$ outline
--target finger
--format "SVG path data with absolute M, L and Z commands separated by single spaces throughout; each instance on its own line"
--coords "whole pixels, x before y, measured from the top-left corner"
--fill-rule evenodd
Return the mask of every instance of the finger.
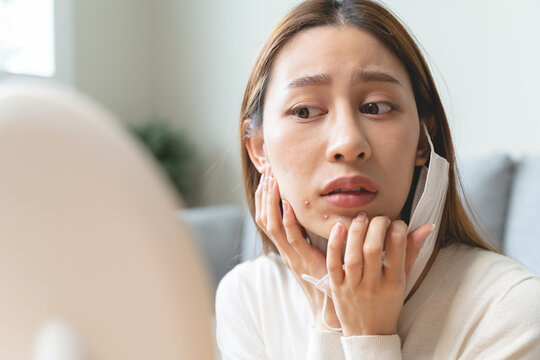
M 289 243 L 282 223 L 282 218 L 280 206 L 280 197 L 279 192 L 277 189 L 277 182 L 273 176 L 269 176 L 268 183 L 267 204 L 267 230 L 270 237 L 278 247 L 284 251 L 291 260 L 296 259 L 296 252 Z
M 384 270 L 384 274 L 388 279 L 398 281 L 405 281 L 405 262 L 407 239 L 407 225 L 401 220 L 397 220 L 392 222 L 386 234 Z
M 267 227 L 267 201 L 268 191 L 269 169 L 269 165 L 267 165 L 265 169 L 264 178 L 262 189 L 261 213 L 260 219 L 262 224 L 262 227 L 265 232 L 268 236 L 266 225 Z
M 283 227 L 284 227 L 287 240 L 299 255 L 301 257 L 305 258 L 309 262 L 316 253 L 320 256 L 322 254 L 308 243 L 304 237 L 301 230 L 300 225 L 297 220 L 293 210 L 289 202 L 285 200 L 282 200 L 283 206 Z
M 331 282 L 332 286 L 338 286 L 342 284 L 345 275 L 342 264 L 341 257 L 342 250 L 345 239 L 347 234 L 345 227 L 339 222 L 334 225 L 328 243 L 326 259 L 329 277 Z
M 407 243 L 405 265 L 406 277 L 408 279 L 413 266 L 424 243 L 428 236 L 434 231 L 435 225 L 433 224 L 424 224 L 414 230 L 408 235 L 407 239 Z
M 363 271 L 363 277 L 362 281 L 373 282 L 378 281 L 382 275 L 382 253 L 387 230 L 391 223 L 390 219 L 384 216 L 379 216 L 372 219 L 368 227 L 363 247 L 364 264 Z
M 368 227 L 368 219 L 365 213 L 359 213 L 353 220 L 348 232 L 344 260 L 345 269 L 347 280 L 353 284 L 357 284 L 361 281 L 363 270 L 363 249 L 364 241 Z
M 264 175 L 264 171 L 263 174 L 261 174 L 259 183 L 255 192 L 255 211 L 256 209 L 255 219 L 256 223 L 261 227 L 262 222 L 261 221 L 261 216 L 262 196 L 263 187 Z

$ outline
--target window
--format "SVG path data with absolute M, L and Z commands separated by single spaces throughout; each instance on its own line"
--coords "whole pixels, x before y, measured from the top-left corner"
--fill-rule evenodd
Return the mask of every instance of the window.
M 18 74 L 26 74 L 50 77 L 55 74 L 54 23 L 54 0 L 0 0 L 0 71 Z

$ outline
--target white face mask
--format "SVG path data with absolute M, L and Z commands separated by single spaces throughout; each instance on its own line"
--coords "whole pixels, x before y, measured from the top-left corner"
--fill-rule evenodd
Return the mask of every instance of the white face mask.
M 438 234 L 438 226 L 441 219 L 447 193 L 449 164 L 447 160 L 435 153 L 434 148 L 425 124 L 423 125 L 431 150 L 430 155 L 429 168 L 422 166 L 416 188 L 411 210 L 411 216 L 409 224 L 409 233 L 413 230 L 424 224 L 435 224 L 435 228 L 426 239 L 411 270 L 406 289 L 406 297 L 420 276 L 433 252 Z M 328 274 L 321 279 L 317 279 L 307 274 L 303 274 L 301 278 L 311 283 L 328 297 L 332 297 L 329 281 Z M 324 323 L 330 330 L 339 331 L 342 329 L 333 328 Z M 326 296 L 323 308 L 323 320 L 326 306 Z
M 431 149 L 429 167 L 422 166 L 415 193 L 412 206 L 411 217 L 409 223 L 409 233 L 413 230 L 424 224 L 434 224 L 435 228 L 430 234 L 424 242 L 411 271 L 408 281 L 406 291 L 406 297 L 420 276 L 433 252 L 435 245 L 446 197 L 448 185 L 448 180 L 449 164 L 447 160 L 435 153 L 433 144 L 431 140 L 425 124 L 423 124 L 426 135 Z

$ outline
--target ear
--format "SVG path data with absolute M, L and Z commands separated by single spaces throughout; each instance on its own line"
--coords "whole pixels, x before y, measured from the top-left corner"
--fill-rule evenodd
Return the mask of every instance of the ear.
M 424 128 L 424 122 L 427 127 L 430 134 L 431 140 L 435 135 L 435 121 L 434 117 L 431 117 L 427 119 L 422 119 L 420 122 L 420 133 L 418 145 L 416 153 L 415 166 L 420 166 L 424 165 L 427 161 L 430 155 L 431 150 L 429 144 Z
M 267 163 L 267 159 L 266 152 L 264 146 L 264 140 L 262 130 L 257 130 L 248 137 L 245 142 L 246 149 L 249 155 L 250 159 L 259 172 L 259 173 L 263 173 L 265 169 Z M 245 134 L 246 129 L 252 119 L 246 119 L 243 123 L 243 134 Z

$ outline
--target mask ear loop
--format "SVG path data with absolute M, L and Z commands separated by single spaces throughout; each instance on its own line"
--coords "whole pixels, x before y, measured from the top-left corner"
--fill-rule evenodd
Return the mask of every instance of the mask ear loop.
M 325 294 L 324 301 L 322 311 L 321 310 L 322 319 L 323 323 L 327 329 L 333 332 L 342 332 L 342 328 L 335 328 L 327 324 L 327 323 L 325 319 L 325 314 L 327 306 L 328 299 L 328 295 Z
M 328 302 L 328 298 L 331 298 L 330 289 L 322 285 L 321 285 L 328 276 L 328 274 L 323 277 L 324 278 L 319 279 L 307 274 L 301 274 L 301 278 L 315 286 L 319 291 L 323 292 L 324 296 L 324 300 L 323 307 L 321 311 L 321 315 L 324 326 L 329 330 L 335 332 L 341 332 L 343 328 L 335 328 L 331 326 L 326 322 L 325 317 L 326 310 Z
M 342 332 L 342 328 L 336 328 L 331 326 L 326 322 L 325 317 L 326 310 L 329 296 L 324 291 L 324 301 L 322 311 L 321 310 L 322 319 L 324 326 L 329 330 L 333 332 Z M 432 141 L 428 130 L 426 125 L 423 121 L 422 123 L 423 127 L 425 133 L 432 153 L 434 152 L 434 146 Z M 318 279 L 312 278 L 316 281 Z
M 336 328 L 331 326 L 326 322 L 325 317 L 326 310 L 329 296 L 323 290 L 324 296 L 324 300 L 323 307 L 321 313 L 324 326 L 329 330 L 335 332 L 342 332 L 342 328 Z M 426 124 L 422 121 L 422 125 L 425 133 L 432 153 L 434 153 L 434 146 L 427 128 Z M 312 284 L 316 285 L 319 280 L 307 274 L 303 274 L 302 277 L 305 280 L 312 283 Z
M 426 125 L 425 122 L 422 122 L 423 127 L 430 147 L 432 153 L 435 152 L 433 143 L 432 142 L 431 138 Z

